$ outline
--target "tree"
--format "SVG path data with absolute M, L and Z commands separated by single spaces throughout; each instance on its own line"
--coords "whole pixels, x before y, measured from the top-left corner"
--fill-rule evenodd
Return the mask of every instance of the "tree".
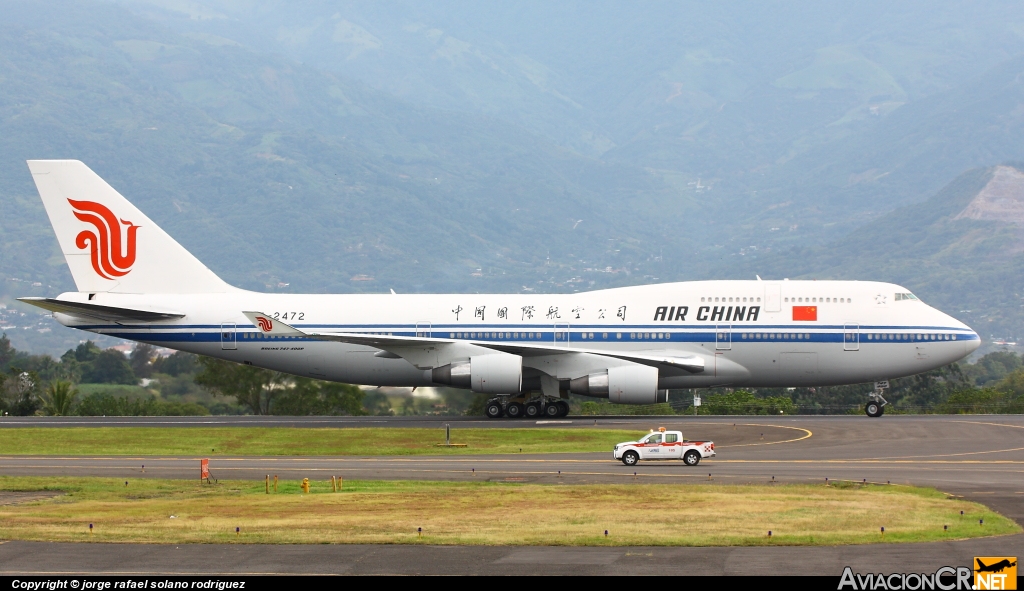
M 38 378 L 30 372 L 26 372 L 16 368 L 11 368 L 6 375 L 0 374 L 0 411 L 17 416 L 26 416 L 33 415 L 40 406 L 38 394 Z
M 17 353 L 16 349 L 11 346 L 10 341 L 5 332 L 0 337 L 0 372 L 8 370 L 9 365 L 14 359 Z
M 362 407 L 364 394 L 358 387 L 346 384 L 333 383 L 300 377 L 294 377 L 291 384 L 278 395 L 272 406 L 272 414 L 279 415 L 308 416 L 313 415 L 362 415 L 366 414 Z
M 129 384 L 134 386 L 138 381 L 131 367 L 123 354 L 113 349 L 108 349 L 102 351 L 84 367 L 83 376 L 84 381 L 90 383 Z
M 319 382 L 322 397 L 332 410 L 331 414 L 340 414 L 353 416 L 366 415 L 362 403 L 365 396 L 364 391 L 354 385 L 328 382 Z
M 50 383 L 43 396 L 43 404 L 42 409 L 48 414 L 54 416 L 65 416 L 69 415 L 73 403 L 78 393 L 71 382 L 60 380 Z
M 193 374 L 199 371 L 198 356 L 195 354 L 179 351 L 165 358 L 159 358 L 153 362 L 153 371 L 157 373 L 161 373 L 173 376 L 178 376 L 184 374 Z
M 395 414 L 390 402 L 385 395 L 378 390 L 373 390 L 366 394 L 363 400 L 363 405 L 368 414 L 379 416 L 386 416 Z
M 269 415 L 275 398 L 283 391 L 289 376 L 285 374 L 248 365 L 243 365 L 208 357 L 201 357 L 198 362 L 202 370 L 196 375 L 195 382 L 212 389 L 223 395 L 233 397 L 241 404 L 247 406 L 255 415 Z
M 155 348 L 151 345 L 144 343 L 138 343 L 129 356 L 129 364 L 135 376 L 139 378 L 146 378 L 151 376 L 153 372 L 153 359 L 155 356 Z
M 1010 373 L 996 385 L 996 389 L 1003 391 L 1018 399 L 1024 400 L 1024 368 L 1020 368 Z
M 81 363 L 87 363 L 95 359 L 102 351 L 93 341 L 87 341 L 86 342 L 79 344 L 74 351 L 75 359 Z

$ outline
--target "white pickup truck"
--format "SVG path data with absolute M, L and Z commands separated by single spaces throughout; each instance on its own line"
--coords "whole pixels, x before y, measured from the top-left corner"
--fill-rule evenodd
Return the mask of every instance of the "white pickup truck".
M 716 456 L 714 443 L 710 441 L 688 441 L 684 439 L 680 431 L 667 431 L 663 427 L 657 432 L 653 432 L 637 441 L 621 443 L 615 446 L 613 452 L 613 458 L 621 461 L 628 466 L 636 465 L 640 460 L 677 460 L 682 459 L 688 466 L 696 466 L 704 457 L 712 457 Z

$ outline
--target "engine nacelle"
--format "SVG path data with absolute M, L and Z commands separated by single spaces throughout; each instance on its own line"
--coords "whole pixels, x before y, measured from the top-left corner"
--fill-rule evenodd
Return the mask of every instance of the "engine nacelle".
M 659 372 L 656 368 L 640 365 L 631 365 L 610 368 L 606 371 L 599 372 L 570 381 L 570 392 L 597 397 L 607 397 L 612 402 L 626 404 L 653 404 L 667 401 L 667 391 L 657 389 Z
M 522 387 L 522 360 L 520 356 L 504 353 L 495 353 L 486 355 L 472 356 L 469 361 L 454 362 L 431 370 L 431 378 L 433 382 L 460 388 L 468 388 L 480 393 L 499 394 L 510 394 L 520 392 Z

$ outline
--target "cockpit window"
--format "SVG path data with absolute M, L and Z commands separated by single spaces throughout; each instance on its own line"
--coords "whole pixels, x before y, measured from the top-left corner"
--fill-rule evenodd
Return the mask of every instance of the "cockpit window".
M 895 293 L 895 301 L 912 300 L 919 300 L 914 294 L 910 293 Z

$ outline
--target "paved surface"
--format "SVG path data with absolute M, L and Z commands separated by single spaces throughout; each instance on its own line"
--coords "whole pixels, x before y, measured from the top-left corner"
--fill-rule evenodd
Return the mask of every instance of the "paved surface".
M 477 479 L 535 482 L 710 482 L 726 483 L 821 482 L 824 478 L 927 485 L 983 503 L 1024 524 L 1024 416 L 888 416 L 877 419 L 850 417 L 658 417 L 598 418 L 598 427 L 646 429 L 662 426 L 681 429 L 689 439 L 714 439 L 719 456 L 692 469 L 676 462 L 644 462 L 632 469 L 610 459 L 610 453 L 480 456 L 336 457 L 211 457 L 211 469 L 220 479 L 262 479 L 267 473 L 286 478 L 360 478 L 472 480 Z M 139 572 L 235 572 L 470 573 L 654 573 L 839 574 L 844 564 L 866 572 L 924 572 L 942 565 L 968 565 L 973 555 L 1024 555 L 1024 535 L 972 541 L 911 545 L 874 545 L 831 548 L 440 548 L 388 546 L 286 546 L 273 548 L 246 546 L 130 546 L 12 543 L 0 544 L 0 572 L 49 572 L 57 564 L 69 571 Z M 199 457 L 126 457 L 0 456 L 0 474 L 18 474 L 180 478 L 197 478 Z M 455 442 L 459 427 L 493 425 L 528 428 L 594 426 L 594 419 L 570 419 L 571 423 L 388 418 L 341 419 L 241 419 L 229 423 L 337 427 L 359 426 L 438 427 L 451 422 Z M 127 421 L 152 424 L 151 419 Z
M 45 575 L 81 573 L 133 574 L 138 573 L 181 574 L 272 574 L 291 573 L 314 574 L 569 574 L 592 575 L 612 574 L 763 575 L 826 575 L 838 577 L 846 565 L 858 573 L 933 572 L 942 566 L 970 566 L 975 555 L 1020 554 L 1021 544 L 1007 545 L 1011 538 L 991 538 L 985 540 L 923 544 L 886 544 L 842 547 L 700 548 L 636 547 L 626 548 L 411 546 L 329 545 L 302 546 L 206 545 L 177 546 L 8 542 L 0 545 L 0 575 L 29 574 Z

